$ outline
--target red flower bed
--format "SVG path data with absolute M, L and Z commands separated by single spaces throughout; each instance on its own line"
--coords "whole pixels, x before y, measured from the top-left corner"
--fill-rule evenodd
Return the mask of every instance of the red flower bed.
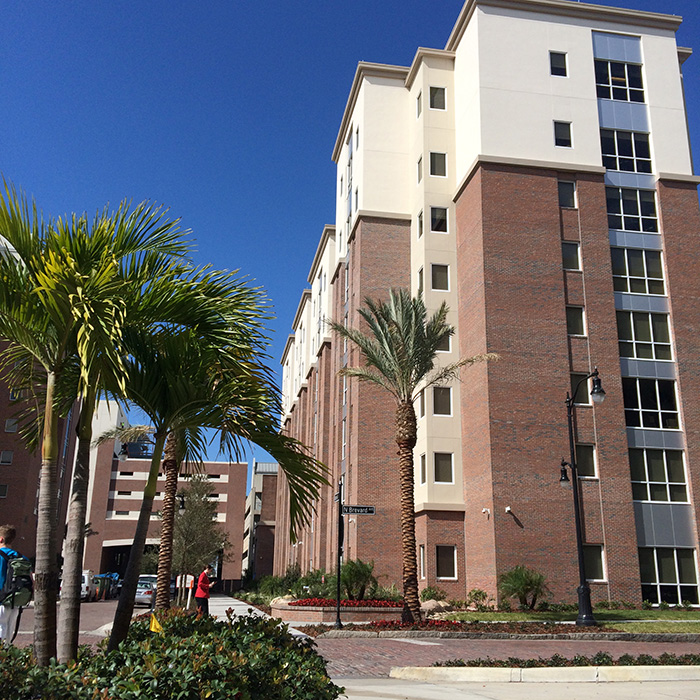
M 380 600 L 340 600 L 341 607 L 351 607 L 392 608 L 403 607 L 403 602 Z M 336 599 L 314 598 L 307 598 L 288 602 L 289 606 L 317 607 L 334 608 L 338 605 Z

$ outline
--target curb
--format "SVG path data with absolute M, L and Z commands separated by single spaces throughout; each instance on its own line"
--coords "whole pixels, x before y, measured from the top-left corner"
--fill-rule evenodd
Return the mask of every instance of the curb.
M 405 680 L 442 683 L 449 682 L 463 682 L 486 683 L 490 682 L 533 683 L 621 682 L 662 681 L 693 681 L 700 680 L 700 667 L 694 666 L 607 666 L 592 667 L 534 668 L 502 668 L 472 667 L 468 668 L 440 667 L 392 667 L 389 674 L 390 678 Z
M 337 630 L 333 629 L 322 633 L 317 638 L 322 639 L 364 637 L 385 638 L 434 638 L 463 639 L 528 640 L 532 641 L 547 640 L 602 641 L 653 642 L 685 642 L 695 643 L 700 642 L 700 634 L 694 633 L 674 634 L 670 633 L 662 634 L 646 633 L 642 634 L 628 633 L 560 633 L 529 635 L 523 634 L 452 632 L 448 631 L 410 630 L 388 631 L 365 631 Z

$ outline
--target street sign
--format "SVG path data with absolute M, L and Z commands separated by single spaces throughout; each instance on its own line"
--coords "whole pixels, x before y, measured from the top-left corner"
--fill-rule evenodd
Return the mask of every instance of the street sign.
M 349 505 L 342 505 L 342 514 L 345 515 L 369 514 L 373 515 L 376 514 L 375 506 Z

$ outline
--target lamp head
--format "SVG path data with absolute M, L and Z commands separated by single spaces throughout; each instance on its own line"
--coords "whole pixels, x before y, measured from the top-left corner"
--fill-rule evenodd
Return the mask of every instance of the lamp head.
M 605 392 L 602 386 L 601 380 L 598 374 L 597 367 L 592 376 L 592 388 L 590 393 L 592 401 L 596 404 L 600 404 L 604 401 L 605 397 Z
M 559 485 L 565 488 L 570 485 L 570 481 L 567 470 L 568 463 L 562 458 Z

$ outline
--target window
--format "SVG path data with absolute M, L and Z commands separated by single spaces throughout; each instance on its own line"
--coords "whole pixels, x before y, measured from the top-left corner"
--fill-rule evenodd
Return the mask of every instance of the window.
M 434 87 L 430 86 L 430 108 L 438 110 L 446 110 L 445 88 L 441 87 Z
M 421 418 L 425 416 L 425 390 L 421 390 L 418 397 L 419 407 L 419 417 Z
M 13 460 L 13 450 L 2 450 L 0 453 L 0 464 L 4 465 L 8 465 L 12 464 Z
M 587 405 L 591 404 L 590 394 L 587 382 L 585 380 L 588 374 L 580 373 L 571 373 L 570 377 L 571 379 L 571 397 L 575 397 L 575 404 Z
M 595 70 L 597 97 L 601 99 L 609 99 L 641 103 L 644 103 L 644 95 L 641 65 L 621 62 L 595 59 Z
M 424 287 L 424 277 L 423 268 L 420 268 L 418 272 L 418 295 L 421 296 L 423 295 Z
M 120 477 L 130 477 L 134 475 L 134 472 L 132 471 L 119 471 L 119 473 L 118 473 Z
M 423 168 L 423 161 L 422 156 L 418 159 L 417 166 L 417 181 L 419 184 L 422 180 Z
M 562 122 L 554 121 L 554 129 L 555 145 L 561 147 L 572 147 L 571 128 L 571 124 L 567 122 Z
M 586 580 L 591 581 L 605 581 L 605 576 L 603 562 L 603 549 L 602 545 L 583 544 L 584 567 L 586 575 Z
M 644 173 L 652 173 L 651 158 L 648 133 L 605 129 L 601 129 L 600 133 L 601 139 L 602 163 L 608 170 Z
M 17 432 L 18 428 L 18 420 L 13 418 L 8 418 L 5 422 L 5 432 L 12 433 Z
M 638 549 L 640 570 L 642 595 L 643 599 L 655 604 L 662 602 L 677 604 L 687 601 L 693 604 L 698 604 L 697 568 L 694 549 L 642 547 Z
M 0 484 L 0 498 L 5 498 L 7 497 L 8 489 L 8 485 L 4 484 Z
M 654 191 L 648 190 L 641 190 L 628 188 L 606 187 L 608 222 L 608 228 L 632 231 L 658 232 L 657 216 Z
M 671 380 L 663 380 L 640 378 L 622 377 L 623 393 L 626 421 L 626 426 L 635 427 L 673 429 L 679 429 L 679 419 L 675 393 L 675 383 Z
M 355 144 L 356 150 L 359 146 L 359 124 L 356 128 L 355 135 Z
M 431 232 L 447 233 L 448 229 L 447 223 L 448 221 L 447 208 L 443 207 L 431 207 Z
M 563 208 L 576 208 L 576 188 L 574 182 L 566 181 L 558 181 L 558 194 L 559 206 Z
M 579 244 L 572 242 L 562 242 L 562 252 L 563 268 L 569 270 L 580 270 Z
M 130 491 L 119 490 L 118 492 L 117 490 L 117 495 L 122 496 L 130 496 L 132 492 Z
M 449 266 L 442 264 L 431 264 L 431 289 L 438 291 L 449 291 Z
M 430 152 L 430 176 L 447 177 L 447 168 L 446 153 L 434 152 Z
M 417 118 L 421 116 L 422 110 L 422 92 L 419 92 L 419 93 L 416 99 L 416 114 Z
M 453 457 L 452 453 L 442 453 L 436 452 L 434 455 L 434 481 L 437 483 L 453 483 Z
M 566 53 L 550 51 L 549 53 L 550 61 L 550 74 L 554 76 L 558 76 L 567 77 L 567 66 Z
M 357 187 L 355 190 L 355 204 L 354 202 L 355 211 L 357 212 L 359 208 L 359 191 Z
M 115 516 L 128 516 L 130 512 L 131 511 L 125 510 L 119 510 L 115 511 Z M 152 516 L 151 517 L 158 514 L 154 513 L 150 515 Z
M 630 471 L 632 483 L 633 499 L 640 501 L 673 502 L 688 502 L 687 488 L 683 458 L 683 452 L 679 450 L 629 448 Z
M 418 215 L 417 222 L 417 226 L 418 238 L 420 238 L 423 234 L 423 212 L 421 211 Z
M 451 337 L 448 335 L 446 335 L 439 344 L 436 349 L 437 352 L 450 352 L 451 348 Z
M 625 357 L 643 359 L 672 360 L 669 327 L 669 318 L 667 314 L 640 312 L 616 311 L 620 356 Z
M 22 399 L 23 397 L 23 390 L 21 389 L 10 389 L 9 396 L 9 400 L 12 401 L 18 401 Z
M 583 307 L 571 306 L 566 306 L 567 332 L 570 335 L 576 335 L 581 336 L 585 335 Z
M 457 579 L 456 550 L 456 546 L 440 545 L 436 545 L 436 575 L 438 579 Z
M 594 445 L 588 444 L 576 444 L 575 448 L 577 472 L 579 477 L 596 477 L 595 458 L 595 452 Z
M 665 295 L 665 290 L 660 251 L 632 249 L 628 248 L 611 248 L 611 252 L 614 287 L 615 291 L 657 295 Z
M 433 387 L 433 415 L 442 415 L 449 416 L 452 414 L 451 407 L 451 387 Z
M 420 454 L 420 483 L 425 484 L 427 480 L 427 462 L 425 454 Z
M 419 545 L 419 579 L 425 579 L 425 545 Z

